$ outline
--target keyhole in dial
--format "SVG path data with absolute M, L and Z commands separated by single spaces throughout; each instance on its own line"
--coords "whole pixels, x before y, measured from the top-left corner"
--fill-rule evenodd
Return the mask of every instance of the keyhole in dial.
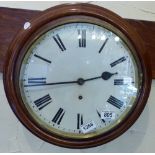
M 84 99 L 83 98 L 82 94 L 81 96 L 80 94 L 78 98 L 80 99 L 78 100 L 80 100 Z

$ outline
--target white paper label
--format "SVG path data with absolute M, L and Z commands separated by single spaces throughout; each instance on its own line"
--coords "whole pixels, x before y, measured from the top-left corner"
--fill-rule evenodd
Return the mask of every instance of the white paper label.
M 103 111 L 101 114 L 101 119 L 104 119 L 106 121 L 114 120 L 115 118 L 115 112 L 109 111 Z
M 88 123 L 81 126 L 81 129 L 82 133 L 88 133 L 96 129 L 96 124 L 92 121 Z

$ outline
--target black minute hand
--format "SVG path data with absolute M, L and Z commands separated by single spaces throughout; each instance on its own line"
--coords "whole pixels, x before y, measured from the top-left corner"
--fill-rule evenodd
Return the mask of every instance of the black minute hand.
M 52 83 L 42 83 L 38 84 L 24 85 L 24 87 L 39 86 L 56 85 L 65 84 L 75 84 L 75 83 L 79 85 L 83 85 L 86 81 L 90 81 L 102 78 L 104 80 L 108 80 L 109 79 L 114 75 L 119 74 L 117 72 L 115 73 L 111 73 L 106 71 L 102 73 L 101 76 L 90 78 L 86 79 L 80 78 L 78 80 L 74 81 L 58 82 Z
M 60 82 L 48 83 L 42 83 L 38 84 L 24 85 L 24 87 L 38 86 L 42 86 L 51 85 L 55 85 L 66 84 L 70 84 L 77 83 L 77 81 L 68 81 L 64 82 Z

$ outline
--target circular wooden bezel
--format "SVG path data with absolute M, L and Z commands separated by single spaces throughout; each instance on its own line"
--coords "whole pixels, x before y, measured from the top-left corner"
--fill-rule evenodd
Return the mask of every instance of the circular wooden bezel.
M 83 4 L 60 5 L 49 9 L 44 11 L 35 18 L 29 22 L 31 26 L 26 29 L 22 28 L 12 42 L 8 50 L 7 57 L 5 64 L 4 71 L 4 86 L 7 98 L 12 109 L 15 114 L 25 127 L 30 130 L 33 134 L 50 143 L 65 147 L 74 148 L 85 148 L 97 146 L 108 142 L 112 140 L 120 135 L 126 131 L 137 119 L 139 117 L 145 106 L 149 95 L 151 84 L 151 67 L 150 67 L 148 54 L 146 53 L 145 48 L 141 39 L 139 36 L 133 29 L 125 20 L 114 13 L 104 8 L 97 6 L 83 3 Z M 20 78 L 18 73 L 20 66 L 24 54 L 24 49 L 28 41 L 29 41 L 33 38 L 34 40 L 34 35 L 38 30 L 52 22 L 56 25 L 66 19 L 72 18 L 76 18 L 76 17 L 92 18 L 106 22 L 115 27 L 122 33 L 125 35 L 132 45 L 135 50 L 136 54 L 140 61 L 143 74 L 143 79 L 141 91 L 137 101 L 136 105 L 128 117 L 124 120 L 115 128 L 101 135 L 85 139 L 80 139 L 68 138 L 62 137 L 53 133 L 53 134 L 48 131 L 39 125 L 30 115 L 24 105 L 20 96 L 19 89 L 19 85 L 16 80 Z

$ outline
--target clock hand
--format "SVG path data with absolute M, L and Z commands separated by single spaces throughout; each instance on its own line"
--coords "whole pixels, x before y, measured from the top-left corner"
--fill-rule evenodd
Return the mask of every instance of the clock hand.
M 67 82 L 62 82 L 48 83 L 42 83 L 38 84 L 24 85 L 24 87 L 38 86 L 52 85 L 66 84 L 70 84 L 77 83 L 77 81 L 65 81 Z
M 102 73 L 101 76 L 96 77 L 83 80 L 85 81 L 89 81 L 101 78 L 104 80 L 108 80 L 109 79 L 114 75 L 119 74 L 117 72 L 115 73 L 111 73 L 106 71 Z
M 106 80 L 110 79 L 113 75 L 117 75 L 118 73 L 117 72 L 113 73 L 107 72 L 103 72 L 101 76 L 103 80 Z
M 102 73 L 101 76 L 90 78 L 86 79 L 80 78 L 74 83 L 76 83 L 80 85 L 83 85 L 86 81 L 90 81 L 102 78 L 104 80 L 108 80 L 109 79 L 114 75 L 119 74 L 117 72 L 115 73 L 111 73 L 106 71 Z
M 76 83 L 77 84 L 82 85 L 87 81 L 92 81 L 93 80 L 102 78 L 104 80 L 108 80 L 109 79 L 114 75 L 119 74 L 116 72 L 117 73 L 112 73 L 105 71 L 107 72 L 103 72 L 101 76 L 96 77 L 87 79 L 79 78 L 78 80 L 74 81 L 59 82 L 51 83 L 42 83 L 38 84 L 24 85 L 24 87 L 38 86 L 53 85 L 68 84 L 72 84 Z

